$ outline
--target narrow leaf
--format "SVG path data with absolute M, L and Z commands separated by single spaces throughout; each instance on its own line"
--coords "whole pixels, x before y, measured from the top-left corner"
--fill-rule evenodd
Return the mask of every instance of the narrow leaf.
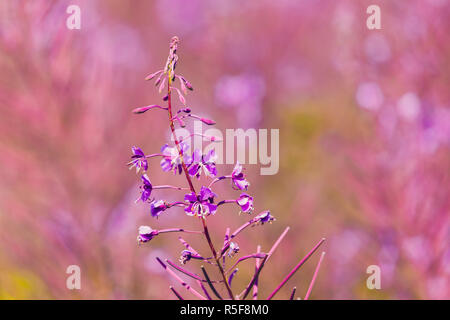
M 202 271 L 208 284 L 210 288 L 217 297 L 221 300 L 223 300 L 223 299 L 217 291 L 211 281 L 204 267 L 205 266 L 201 266 Z

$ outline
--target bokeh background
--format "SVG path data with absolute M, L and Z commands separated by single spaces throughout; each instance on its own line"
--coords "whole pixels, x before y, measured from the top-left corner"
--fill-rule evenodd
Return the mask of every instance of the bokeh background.
M 160 236 L 146 246 L 136 246 L 137 227 L 142 224 L 156 228 L 185 225 L 198 228 L 197 222 L 185 216 L 181 209 L 174 209 L 154 221 L 146 205 L 133 203 L 139 193 L 139 177 L 126 167 L 133 144 L 150 153 L 157 151 L 169 135 L 164 114 L 156 111 L 139 117 L 130 112 L 133 108 L 160 101 L 155 88 L 143 78 L 164 65 L 171 36 L 180 36 L 178 71 L 190 80 L 196 89 L 186 97 L 191 108 L 218 121 L 218 128 L 280 128 L 280 170 L 276 176 L 259 176 L 259 165 L 246 165 L 257 212 L 270 208 L 277 221 L 272 225 L 252 229 L 237 241 L 243 252 L 254 252 L 258 243 L 266 251 L 288 224 L 292 229 L 262 273 L 260 291 L 265 297 L 320 237 L 326 237 L 325 256 L 311 299 L 448 299 L 450 267 L 450 151 L 450 1 L 443 0 L 388 1 L 318 0 L 201 1 L 197 0 L 120 1 L 116 0 L 76 1 L 0 1 L 0 299 L 174 299 L 167 286 L 174 283 L 155 262 L 155 255 L 176 260 L 182 248 L 174 235 Z M 209 222 L 215 243 L 222 243 L 225 225 L 234 229 L 247 219 L 232 210 L 221 210 Z M 287 298 L 294 284 L 302 298 L 320 255 L 315 255 L 291 280 L 277 298 Z M 183 180 L 160 171 L 158 161 L 150 162 L 150 177 L 156 184 L 183 184 Z M 66 267 L 73 264 L 81 266 L 82 290 L 66 289 Z M 66 29 L 66 7 L 72 3 L 81 7 L 81 30 Z M 380 265 L 382 290 L 366 289 L 366 267 Z M 371 4 L 380 5 L 382 30 L 368 30 L 366 8 Z M 233 286 L 244 287 L 253 269 L 253 261 L 242 265 Z M 216 193 L 232 196 L 228 183 L 217 187 Z M 201 250 L 206 249 L 195 235 L 186 238 Z M 160 192 L 156 196 L 171 199 L 183 194 Z M 225 164 L 218 169 L 226 175 L 233 167 Z M 187 267 L 198 272 L 195 262 Z

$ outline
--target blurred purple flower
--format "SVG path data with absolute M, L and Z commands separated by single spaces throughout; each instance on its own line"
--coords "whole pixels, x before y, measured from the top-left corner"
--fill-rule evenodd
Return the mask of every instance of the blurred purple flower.
M 188 250 L 183 250 L 181 253 L 180 258 L 179 260 L 181 264 L 186 264 L 186 262 L 190 261 L 192 257 L 192 252 Z
M 375 33 L 369 35 L 365 41 L 365 53 L 369 59 L 376 63 L 383 63 L 389 60 L 391 56 L 391 52 L 389 44 L 385 36 L 379 33 Z
M 255 223 L 263 225 L 263 224 L 268 222 L 270 223 L 276 220 L 275 219 L 271 214 L 270 211 L 266 210 L 268 211 L 264 211 L 257 216 L 256 219 Z
M 232 172 L 232 181 L 235 186 L 240 190 L 247 190 L 249 185 L 250 185 L 248 181 L 245 178 L 245 176 L 243 172 L 242 171 L 242 166 L 241 166 L 238 161 L 235 167 Z
M 163 200 L 160 200 L 156 201 L 152 201 L 151 206 L 150 204 L 150 209 L 152 217 L 157 217 L 164 211 L 168 208 L 168 207 L 164 201 Z
M 238 120 L 240 121 L 240 125 L 246 127 L 255 126 L 261 119 L 261 112 L 263 99 L 265 95 L 265 81 L 263 77 L 252 73 L 250 74 L 245 73 L 240 75 L 232 76 L 230 75 L 221 77 L 216 84 L 215 93 L 216 99 L 220 105 L 231 108 L 235 108 Z
M 151 240 L 157 235 L 158 235 L 158 231 L 157 230 L 153 230 L 151 227 L 147 226 L 140 226 L 138 232 L 139 233 L 137 239 L 138 243 L 141 244 L 141 243 L 145 243 Z
M 161 17 L 160 22 L 161 26 L 169 33 L 176 32 L 182 36 L 186 34 L 195 34 L 204 28 L 208 17 L 206 10 L 207 6 L 207 2 L 196 0 L 189 1 L 189 5 L 187 6 L 185 0 L 178 0 L 170 1 L 160 0 L 155 2 L 155 9 L 158 17 Z
M 252 197 L 245 193 L 242 193 L 239 198 L 239 199 L 236 200 L 237 204 L 240 206 L 242 211 L 246 213 L 250 213 L 254 210 L 253 203 L 253 197 Z
M 188 202 L 189 204 L 185 209 L 186 214 L 192 216 L 206 217 L 206 216 L 211 214 L 215 214 L 217 207 L 214 203 L 214 198 L 216 194 L 212 192 L 208 187 L 202 186 L 200 193 L 198 196 L 193 192 L 185 195 L 184 200 Z
M 401 97 L 398 101 L 397 106 L 397 112 L 400 117 L 406 121 L 410 122 L 414 122 L 419 116 L 421 111 L 421 102 L 418 96 L 413 92 L 408 92 Z
M 367 82 L 359 85 L 356 92 L 356 100 L 359 105 L 360 106 L 368 110 L 376 111 L 380 108 L 384 101 L 384 96 L 382 91 L 380 87 L 377 83 L 373 82 Z
M 227 254 L 230 258 L 232 257 L 239 252 L 240 249 L 237 243 L 233 242 L 231 242 L 229 246 L 229 249 Z
M 134 167 L 136 168 L 136 172 L 139 172 L 141 168 L 145 172 L 148 168 L 148 163 L 146 159 L 145 155 L 141 148 L 133 146 L 132 151 L 133 155 L 131 157 L 133 160 L 129 163 L 130 167 L 130 169 Z
M 160 163 L 162 168 L 165 172 L 173 170 L 175 175 L 178 171 L 178 175 L 182 173 L 182 162 L 176 146 L 171 148 L 167 143 L 161 149 L 161 153 L 163 154 L 163 158 Z M 190 157 L 186 153 L 189 147 L 186 143 L 182 142 L 181 141 L 180 145 L 183 158 L 185 162 L 189 163 Z
M 196 149 L 193 154 L 192 159 L 192 163 L 189 170 L 189 174 L 192 176 L 200 177 L 202 170 L 206 176 L 210 176 L 214 177 L 217 175 L 217 171 L 215 162 L 217 158 L 216 154 L 214 149 L 210 150 L 206 155 L 201 155 L 200 150 Z
M 151 183 L 147 174 L 143 174 L 141 178 L 143 183 L 140 187 L 141 189 L 141 197 L 140 199 L 144 202 L 146 202 L 149 198 L 151 194 L 153 187 Z

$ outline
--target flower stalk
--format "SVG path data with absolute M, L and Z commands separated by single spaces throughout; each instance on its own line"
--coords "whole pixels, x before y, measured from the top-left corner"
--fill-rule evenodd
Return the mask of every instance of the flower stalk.
M 154 84 L 163 95 L 162 100 L 166 106 L 153 104 L 133 109 L 133 113 L 140 115 L 154 109 L 166 110 L 173 143 L 163 145 L 160 152 L 146 154 L 140 147 L 132 147 L 132 154 L 129 166 L 136 169 L 136 173 L 143 172 L 141 175 L 140 196 L 137 201 L 148 204 L 152 218 L 158 218 L 174 207 L 182 207 L 186 215 L 199 218 L 203 231 L 194 231 L 177 228 L 155 230 L 148 226 L 140 226 L 137 240 L 139 244 L 148 242 L 158 235 L 165 233 L 182 232 L 188 234 L 201 234 L 207 243 L 211 253 L 206 255 L 200 253 L 181 237 L 178 238 L 184 248 L 179 259 L 181 266 L 168 259 L 163 262 L 160 258 L 156 259 L 164 269 L 188 291 L 201 300 L 212 299 L 203 283 L 207 283 L 210 289 L 218 299 L 224 299 L 218 290 L 219 286 L 225 289 L 229 299 L 245 299 L 253 287 L 253 299 L 258 297 L 258 280 L 262 269 L 289 230 L 288 226 L 274 244 L 268 253 L 262 252 L 259 245 L 256 253 L 244 255 L 233 261 L 240 250 L 235 238 L 250 227 L 269 224 L 276 220 L 269 210 L 262 211 L 231 233 L 229 226 L 226 230 L 222 248 L 218 252 L 214 245 L 207 223 L 208 217 L 233 206 L 239 207 L 239 213 L 253 214 L 254 208 L 254 199 L 247 191 L 250 185 L 246 178 L 245 170 L 238 161 L 230 174 L 218 176 L 216 162 L 217 157 L 214 148 L 205 154 L 199 148 L 190 152 L 190 138 L 198 134 L 190 133 L 184 137 L 177 137 L 176 126 L 184 128 L 188 120 L 200 121 L 207 125 L 214 125 L 216 121 L 191 113 L 191 108 L 186 106 L 185 94 L 193 89 L 191 83 L 184 77 L 175 73 L 178 58 L 177 51 L 179 39 L 173 36 L 170 45 L 169 54 L 164 68 L 146 77 L 146 80 L 156 79 Z M 166 184 L 154 185 L 147 174 L 150 159 L 160 158 L 161 169 L 166 172 L 172 172 L 176 175 L 184 175 L 188 187 Z M 232 289 L 232 281 L 238 272 L 237 264 L 249 259 L 255 259 L 255 271 L 249 284 L 240 295 L 235 296 Z M 187 270 L 184 265 L 193 260 L 200 260 L 216 267 L 222 279 L 212 281 L 205 268 L 201 267 L 203 276 Z M 231 199 L 220 199 L 216 202 L 219 197 L 212 189 L 216 183 L 223 180 L 229 180 L 233 190 L 240 191 L 240 195 Z M 169 201 L 153 198 L 154 190 L 187 191 L 182 201 Z M 187 284 L 174 270 L 194 280 L 202 291 L 203 295 Z M 209 183 L 196 188 L 193 177 L 199 182 L 201 174 L 210 179 Z M 182 105 L 175 113 L 173 109 L 173 100 L 176 96 Z M 219 141 L 218 137 L 200 134 L 202 138 L 212 142 Z M 170 290 L 179 300 L 184 299 L 171 285 Z M 231 267 L 225 268 L 226 260 L 230 260 Z M 315 283 L 316 272 L 310 287 Z M 275 291 L 272 296 L 282 287 L 283 283 Z M 177 89 L 175 81 L 180 84 Z M 288 277 L 292 275 L 296 268 Z
M 171 88 L 172 80 L 174 77 L 173 71 L 175 67 L 173 64 L 177 61 L 169 56 L 168 65 L 168 86 L 167 97 L 168 109 L 169 123 L 173 138 L 177 148 L 181 162 L 181 165 L 190 189 L 192 193 L 197 194 L 188 171 L 186 164 L 183 158 L 183 153 L 179 142 L 175 132 L 175 127 L 173 117 L 171 101 Z M 219 271 L 223 278 L 226 289 L 231 299 L 234 300 L 234 297 L 231 289 L 228 283 L 222 266 L 217 256 L 217 253 L 211 240 L 205 219 L 202 216 L 200 219 L 202 223 L 203 231 L 205 237 L 211 250 L 213 256 L 216 261 Z M 174 37 L 172 40 L 171 48 L 171 52 L 173 51 L 174 56 L 177 48 L 178 38 Z

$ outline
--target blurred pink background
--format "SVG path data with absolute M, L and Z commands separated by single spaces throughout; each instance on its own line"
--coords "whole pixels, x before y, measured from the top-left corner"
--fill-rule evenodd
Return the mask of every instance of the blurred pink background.
M 157 152 L 169 135 L 164 115 L 157 112 L 140 116 L 132 115 L 132 108 L 160 102 L 156 89 L 143 78 L 164 65 L 171 36 L 180 36 L 178 71 L 190 80 L 196 90 L 187 96 L 190 107 L 218 121 L 217 128 L 280 128 L 280 172 L 272 176 L 259 176 L 259 165 L 246 165 L 257 212 L 270 208 L 277 220 L 274 224 L 249 231 L 239 241 L 242 252 L 254 252 L 257 244 L 267 250 L 288 224 L 292 229 L 262 273 L 260 284 L 261 297 L 267 296 L 296 263 L 322 237 L 327 237 L 324 260 L 311 299 L 448 299 L 450 267 L 450 89 L 450 1 L 440 0 L 391 1 L 383 0 L 357 1 L 343 0 L 297 1 L 192 1 L 103 1 L 25 1 L 1 0 L 0 7 L 0 107 L 0 299 L 174 299 L 167 286 L 173 282 L 156 263 L 155 256 L 177 258 L 182 248 L 174 235 L 160 236 L 147 246 L 136 246 L 137 227 L 142 224 L 157 228 L 184 225 L 198 226 L 178 208 L 154 221 L 145 205 L 133 203 L 139 193 L 137 176 L 126 168 L 134 144 L 148 153 Z M 222 242 L 225 225 L 237 228 L 246 218 L 223 210 L 209 220 L 214 242 Z M 288 298 L 289 288 L 295 285 L 303 297 L 318 258 L 317 254 L 295 276 L 277 298 Z M 81 266 L 82 290 L 66 289 L 66 267 L 73 264 Z M 81 30 L 66 29 L 67 5 L 76 4 L 81 7 Z M 372 4 L 380 5 L 382 30 L 368 30 L 366 8 Z M 183 184 L 183 180 L 161 171 L 157 162 L 149 162 L 152 181 Z M 380 265 L 382 290 L 367 290 L 368 265 Z M 249 261 L 233 281 L 238 288 L 246 284 L 254 265 Z M 233 166 L 221 165 L 219 171 L 227 174 Z M 217 191 L 226 194 L 228 189 L 224 186 Z

